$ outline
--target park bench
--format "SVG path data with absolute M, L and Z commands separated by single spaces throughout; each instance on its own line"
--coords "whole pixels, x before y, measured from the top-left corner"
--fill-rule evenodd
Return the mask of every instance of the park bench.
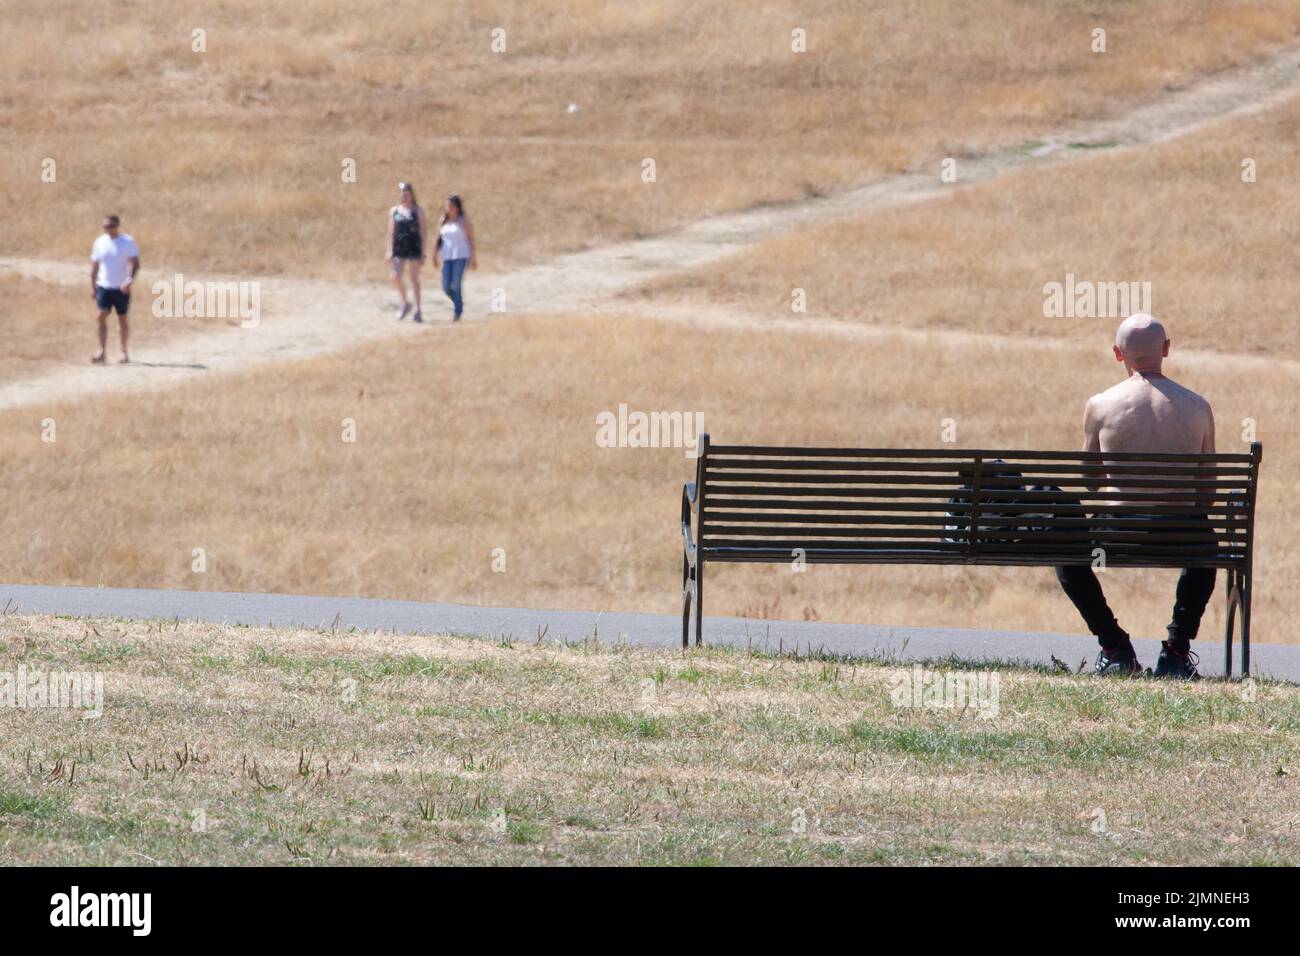
M 1262 444 L 1253 442 L 1249 454 L 1148 454 L 1004 450 L 817 448 L 788 446 L 712 445 L 706 433 L 700 439 L 695 481 L 685 486 L 682 499 L 683 569 L 682 641 L 687 647 L 693 612 L 696 645 L 701 644 L 705 565 L 712 563 L 859 564 L 1046 566 L 1065 564 L 1160 568 L 1211 567 L 1226 570 L 1225 674 L 1231 676 L 1234 620 L 1240 618 L 1242 675 L 1248 675 L 1254 515 Z M 1107 504 L 1122 496 L 1125 505 Z

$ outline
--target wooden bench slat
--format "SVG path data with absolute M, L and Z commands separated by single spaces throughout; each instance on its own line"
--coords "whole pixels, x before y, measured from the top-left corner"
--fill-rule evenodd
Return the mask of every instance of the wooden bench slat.
M 970 504 L 950 504 L 946 502 L 926 501 L 913 502 L 892 500 L 876 501 L 852 500 L 836 501 L 799 499 L 785 500 L 778 497 L 754 498 L 721 497 L 713 504 L 728 507 L 764 510 L 817 511 L 827 510 L 846 511 L 937 512 L 968 513 L 971 509 Z M 1147 516 L 1156 514 L 1196 516 L 1207 514 L 1211 518 L 1218 516 L 1238 517 L 1244 511 L 1239 504 L 1225 504 L 1206 509 L 1198 507 L 1194 504 L 1105 506 L 1105 513 L 1120 516 Z M 1067 504 L 1056 503 L 1052 507 L 1057 514 L 1089 516 L 1101 510 L 1099 505 Z M 1021 505 L 1002 502 L 996 506 L 1002 515 L 1036 513 L 1042 505 Z M 705 504 L 705 514 L 714 506 Z
M 873 497 L 946 499 L 953 496 L 954 488 L 930 490 L 923 488 L 828 488 L 817 485 L 793 486 L 749 485 L 709 485 L 709 495 L 817 497 L 869 498 Z M 1121 494 L 1126 501 L 1150 501 L 1154 503 L 1184 501 L 1192 503 L 1212 498 L 1229 502 L 1236 499 L 1245 500 L 1246 495 L 1241 493 L 1208 495 L 1171 490 L 1163 493 L 1125 491 Z M 983 489 L 980 500 L 1001 501 L 1029 497 L 1029 493 L 1013 490 Z M 1117 497 L 1118 492 L 1098 491 L 1071 492 L 1074 498 L 1104 502 Z M 1052 500 L 1045 497 L 1044 502 Z
M 709 527 L 719 523 L 752 522 L 811 524 L 852 524 L 871 525 L 898 524 L 943 526 L 961 522 L 969 517 L 969 510 L 942 515 L 874 514 L 830 514 L 826 513 L 718 511 L 708 507 L 703 513 L 705 526 Z M 980 524 L 1011 527 L 1027 522 L 1036 527 L 1091 528 L 1100 524 L 1115 528 L 1146 528 L 1152 526 L 1148 516 L 1110 518 L 1046 516 L 1030 515 L 980 514 Z M 1227 518 L 1207 521 L 1162 521 L 1160 527 L 1165 529 L 1246 528 L 1246 518 Z
M 860 527 L 846 528 L 809 528 L 805 526 L 785 527 L 719 526 L 704 524 L 704 534 L 710 545 L 714 543 L 708 536 L 713 535 L 720 537 L 754 537 L 778 539 L 788 537 L 800 537 L 810 540 L 820 537 L 858 537 L 864 540 L 893 537 L 914 537 L 940 541 L 944 537 L 940 529 L 891 527 L 883 528 Z M 953 532 L 953 538 L 965 532 Z
M 871 475 L 812 474 L 800 475 L 778 472 L 706 472 L 707 479 L 721 486 L 734 482 L 785 484 L 795 487 L 810 485 L 882 485 L 890 487 L 939 486 L 950 488 L 955 495 L 968 491 L 963 484 L 945 476 L 891 474 Z M 1052 482 L 1062 490 L 1102 482 L 1111 489 L 1147 488 L 1249 488 L 1249 479 L 1175 478 L 1134 476 L 1095 479 L 1073 478 L 1058 476 Z M 990 490 L 996 487 L 1012 488 L 1026 495 L 1042 495 L 1055 493 L 1050 489 L 1041 488 L 1031 492 L 1021 488 L 1026 481 L 1018 477 L 1014 479 L 1001 476 L 985 476 L 984 484 Z
M 894 524 L 943 526 L 950 523 L 955 519 L 940 514 L 924 515 L 827 514 L 823 513 L 811 514 L 795 512 L 770 512 L 716 511 L 710 508 L 703 512 L 705 526 L 711 526 L 715 523 L 745 521 L 745 522 L 843 524 Z
M 1030 461 L 1125 461 L 1182 462 L 1216 461 L 1224 463 L 1253 463 L 1252 455 L 1243 453 L 1185 454 L 1121 452 L 1085 452 L 980 449 L 880 449 L 822 448 L 803 446 L 711 445 L 710 455 L 724 456 L 731 455 L 785 458 L 799 457 L 820 458 L 832 457 L 849 458 L 857 457 L 896 460 L 900 458 L 937 458 L 969 461 L 978 458 L 988 461 L 1001 458 L 1009 463 L 1015 458 Z
M 796 547 L 810 558 L 817 554 L 860 554 L 866 557 L 886 551 L 911 551 L 915 553 L 958 554 L 966 558 L 966 563 L 983 564 L 985 555 L 972 555 L 964 542 L 944 542 L 940 545 L 929 541 L 908 540 L 859 542 L 825 542 L 806 541 L 799 545 L 760 545 L 739 538 L 707 550 L 708 562 L 722 555 L 742 551 L 753 554 L 768 554 L 775 563 L 791 558 Z M 1244 556 L 1245 550 L 1241 548 L 1205 550 L 1193 555 L 1181 549 L 1158 550 L 1135 548 L 1116 548 L 1106 554 L 1106 564 L 1148 555 L 1161 561 L 1152 567 L 1204 567 L 1215 562 L 1235 562 Z M 1073 563 L 1093 557 L 1091 548 L 1042 548 L 1022 553 L 1027 559 L 1049 554 Z M 1011 545 L 1004 549 L 987 551 L 987 558 L 1014 558 L 1017 553 Z
M 806 558 L 827 554 L 856 554 L 866 557 L 878 553 L 903 553 L 908 550 L 918 554 L 937 553 L 966 555 L 972 564 L 983 563 L 983 555 L 971 556 L 965 542 L 931 541 L 916 541 L 905 538 L 842 542 L 842 546 L 833 546 L 824 541 L 790 541 L 778 546 L 762 546 L 741 538 L 728 538 L 702 551 L 709 562 L 733 550 L 753 554 L 767 554 L 775 562 L 791 561 L 800 553 Z M 1197 555 L 1177 548 L 1106 548 L 1106 565 L 1133 559 L 1151 559 L 1153 567 L 1206 567 L 1234 562 L 1245 555 L 1245 549 L 1206 549 Z M 1048 557 L 1057 562 L 1075 562 L 1093 558 L 1093 549 L 1044 544 L 1022 549 L 1020 545 L 988 545 L 987 557 Z
M 1153 547 L 1165 544 L 1194 548 L 1211 546 L 1221 536 L 1208 534 L 1204 530 L 1172 532 L 1078 529 L 1074 531 L 1000 528 L 982 528 L 975 535 L 980 543 L 1049 542 L 1090 544 L 1119 543 L 1147 544 Z M 776 540 L 791 538 L 810 540 L 821 538 L 857 538 L 863 540 L 894 537 L 927 538 L 935 541 L 954 539 L 967 540 L 969 536 L 965 528 L 957 528 L 948 533 L 924 528 L 876 527 L 816 528 L 804 526 L 718 526 L 705 524 L 703 528 L 705 547 L 711 546 L 719 538 L 760 538 Z
M 917 550 L 952 551 L 963 553 L 969 549 L 965 542 L 944 542 L 930 535 L 925 541 L 913 541 L 902 537 L 840 542 L 838 547 L 827 541 L 807 540 L 798 539 L 767 546 L 766 551 L 789 554 L 795 550 L 813 551 L 854 550 L 868 552 L 876 547 L 889 547 L 895 549 L 913 548 Z M 730 548 L 749 548 L 755 550 L 764 550 L 763 546 L 743 538 L 715 539 L 704 551 L 709 553 Z
M 946 462 L 872 461 L 855 461 L 832 459 L 807 459 L 801 460 L 732 458 L 712 455 L 706 461 L 707 473 L 712 474 L 720 470 L 782 469 L 787 470 L 866 472 L 886 470 L 945 473 L 964 478 L 971 473 L 971 462 L 967 458 Z M 1103 475 L 1107 473 L 1170 474 L 1192 474 L 1203 472 L 1233 476 L 1251 476 L 1251 468 L 1200 462 L 1180 464 L 1176 463 L 1086 463 L 1076 464 L 1024 463 L 985 460 L 984 467 L 990 471 L 1014 470 L 1031 476 L 1041 474 Z
M 776 563 L 794 560 L 801 556 L 807 560 L 826 555 L 856 555 L 864 558 L 879 553 L 949 554 L 965 556 L 970 565 L 984 562 L 969 555 L 965 543 L 921 542 L 904 539 L 863 542 L 844 542 L 843 547 L 833 547 L 824 542 L 793 542 L 778 547 L 760 546 L 741 538 L 721 543 L 703 554 L 711 561 L 728 553 L 741 552 L 756 555 L 763 554 Z M 1198 554 L 1189 554 L 1177 549 L 1145 548 L 1125 548 L 1118 546 L 1106 550 L 1107 567 L 1133 560 L 1145 560 L 1148 567 L 1228 566 L 1247 554 L 1244 549 L 1206 550 Z M 1017 546 L 990 546 L 986 556 L 1000 558 L 1003 565 L 1014 565 L 1019 557 L 1035 564 L 1039 558 L 1048 559 L 1047 563 L 1090 563 L 1095 557 L 1092 548 L 1052 546 L 1044 544 L 1021 549 Z

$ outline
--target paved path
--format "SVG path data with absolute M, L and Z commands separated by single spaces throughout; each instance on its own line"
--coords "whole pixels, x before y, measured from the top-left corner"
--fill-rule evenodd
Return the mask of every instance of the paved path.
M 577 641 L 595 636 L 609 644 L 621 640 L 646 646 L 677 647 L 680 643 L 680 620 L 678 616 L 644 613 L 523 609 L 392 600 L 248 593 L 70 587 L 0 584 L 0 608 L 10 613 L 36 613 L 102 617 L 192 619 L 231 624 L 355 628 L 362 630 L 395 630 L 400 633 L 455 634 L 535 640 L 543 630 L 547 639 Z M 1048 663 L 1053 655 L 1076 668 L 1085 657 L 1090 663 L 1096 652 L 1095 640 L 1087 636 L 959 629 L 705 618 L 705 642 L 764 649 L 809 649 L 903 661 L 933 660 L 955 656 L 968 661 L 1003 660 Z M 1255 643 L 1252 647 L 1253 671 L 1257 675 L 1300 683 L 1300 646 Z M 1222 675 L 1222 635 L 1207 633 L 1200 649 L 1202 674 Z M 1136 640 L 1139 658 L 1150 667 L 1160 650 L 1157 640 Z

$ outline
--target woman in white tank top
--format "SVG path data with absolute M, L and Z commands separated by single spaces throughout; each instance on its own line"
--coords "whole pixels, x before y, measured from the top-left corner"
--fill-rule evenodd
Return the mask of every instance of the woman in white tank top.
M 443 290 L 452 302 L 454 311 L 453 321 L 459 321 L 463 312 L 462 280 L 465 268 L 476 269 L 476 261 L 473 228 L 464 212 L 463 203 L 458 195 L 452 195 L 447 199 L 444 213 L 439 224 L 439 235 L 434 256 L 434 263 L 436 268 L 440 254 L 442 259 Z

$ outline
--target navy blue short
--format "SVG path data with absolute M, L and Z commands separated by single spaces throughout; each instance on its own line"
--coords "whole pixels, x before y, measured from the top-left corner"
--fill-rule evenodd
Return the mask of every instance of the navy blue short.
M 113 289 L 96 286 L 96 300 L 99 310 L 104 311 L 114 310 L 120 316 L 126 315 L 129 307 L 130 294 L 117 289 Z

